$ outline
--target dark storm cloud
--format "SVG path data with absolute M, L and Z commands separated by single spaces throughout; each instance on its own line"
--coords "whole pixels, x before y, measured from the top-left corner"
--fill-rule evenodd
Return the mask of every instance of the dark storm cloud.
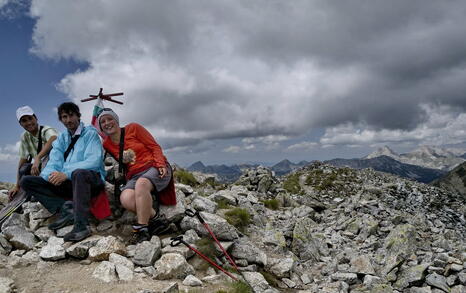
M 194 143 L 204 139 L 299 135 L 317 127 L 337 127 L 341 125 L 365 125 L 372 130 L 412 130 L 426 124 L 436 107 L 446 107 L 458 115 L 466 108 L 466 41 L 466 2 L 460 1 L 264 1 L 202 1 L 135 1 L 129 6 L 126 1 L 101 2 L 83 1 L 72 7 L 66 3 L 54 5 L 47 1 L 33 1 L 31 13 L 37 20 L 34 52 L 48 58 L 78 58 L 89 62 L 90 68 L 84 72 L 70 74 L 63 82 L 65 91 L 73 98 L 97 82 L 109 87 L 123 88 L 134 98 L 128 104 L 128 111 L 122 114 L 124 120 L 136 120 L 155 129 L 174 146 L 183 146 L 185 140 Z

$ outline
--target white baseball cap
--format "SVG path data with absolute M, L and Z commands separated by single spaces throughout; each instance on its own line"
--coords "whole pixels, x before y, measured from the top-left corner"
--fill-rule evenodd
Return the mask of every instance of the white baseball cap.
M 19 122 L 21 118 L 26 115 L 34 115 L 34 112 L 31 107 L 27 106 L 22 106 L 24 107 L 19 107 L 16 111 L 16 115 Z

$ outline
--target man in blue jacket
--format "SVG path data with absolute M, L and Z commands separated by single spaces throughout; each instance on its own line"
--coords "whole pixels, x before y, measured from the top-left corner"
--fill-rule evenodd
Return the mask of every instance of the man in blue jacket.
M 80 111 L 77 105 L 68 101 L 58 106 L 58 118 L 68 130 L 61 134 L 53 144 L 48 163 L 39 176 L 24 176 L 19 185 L 31 196 L 34 196 L 48 211 L 59 214 L 58 220 L 50 224 L 49 229 L 55 230 L 74 223 L 73 230 L 64 236 L 64 241 L 79 241 L 87 237 L 91 234 L 88 221 L 91 198 L 95 197 L 104 189 L 105 172 L 103 162 L 103 151 L 101 142 L 98 134 L 94 127 L 84 125 L 80 120 Z M 67 200 L 72 194 L 72 202 Z

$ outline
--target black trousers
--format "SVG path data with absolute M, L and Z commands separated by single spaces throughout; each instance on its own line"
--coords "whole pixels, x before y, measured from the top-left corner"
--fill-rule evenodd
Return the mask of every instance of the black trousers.
M 88 222 L 90 203 L 91 198 L 97 196 L 105 186 L 98 172 L 82 169 L 78 169 L 72 172 L 71 180 L 67 179 L 61 184 L 57 186 L 50 183 L 39 176 L 24 176 L 20 182 L 20 187 L 24 189 L 28 197 L 34 196 L 49 212 L 54 213 L 59 212 L 64 203 L 72 197 L 75 221 Z

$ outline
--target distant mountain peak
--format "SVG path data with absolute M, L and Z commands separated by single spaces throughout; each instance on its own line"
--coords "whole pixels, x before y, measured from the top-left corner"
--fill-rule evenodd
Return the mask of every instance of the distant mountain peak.
M 192 164 L 192 165 L 188 167 L 188 170 L 197 171 L 202 171 L 207 167 L 200 161 L 198 161 Z
M 396 159 L 399 157 L 399 154 L 398 154 L 392 150 L 392 149 L 385 145 L 385 146 L 378 148 L 377 150 L 365 157 L 363 158 L 366 159 L 370 159 L 375 158 L 381 156 L 387 156 Z
M 281 161 L 276 164 L 276 165 L 283 164 L 289 164 L 287 165 L 294 164 L 292 162 L 287 159 L 285 159 Z

